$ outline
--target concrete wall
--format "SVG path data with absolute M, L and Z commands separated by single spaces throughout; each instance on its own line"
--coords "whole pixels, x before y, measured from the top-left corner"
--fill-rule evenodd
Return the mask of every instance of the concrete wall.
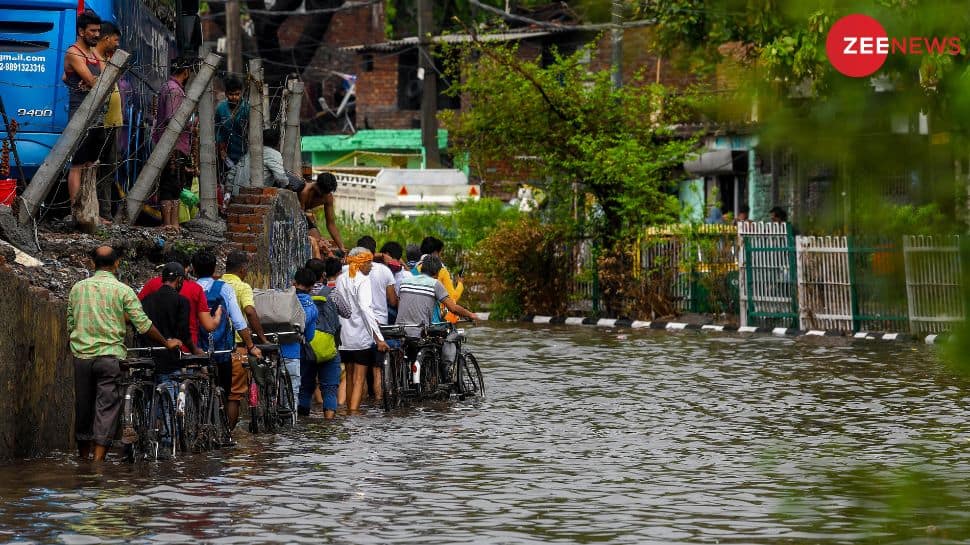
M 66 301 L 52 300 L 47 290 L 31 287 L 27 281 L 20 277 L 0 257 L 0 352 L 3 356 L 0 368 L 0 459 L 37 455 L 53 450 L 67 450 L 73 447 L 74 400 L 73 371 L 66 320 L 67 310 Z

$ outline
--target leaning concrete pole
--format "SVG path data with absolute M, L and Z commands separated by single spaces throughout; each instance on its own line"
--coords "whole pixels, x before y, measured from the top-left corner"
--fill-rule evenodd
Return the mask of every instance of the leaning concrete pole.
M 199 101 L 199 139 L 200 161 L 199 187 L 200 191 L 200 215 L 206 219 L 213 220 L 218 218 L 216 152 L 216 142 L 214 113 L 215 107 L 211 80 L 206 87 Z
M 37 216 L 38 210 L 59 177 L 68 159 L 76 150 L 85 132 L 102 110 L 103 106 L 123 72 L 122 68 L 130 56 L 126 51 L 120 49 L 115 51 L 103 73 L 98 77 L 94 87 L 86 96 L 50 152 L 29 183 L 21 197 L 23 202 L 18 217 L 20 224 L 25 225 Z
M 263 75 L 261 59 L 252 59 L 249 63 L 249 97 L 250 105 L 248 147 L 250 173 L 248 187 L 263 187 L 263 146 L 262 135 L 264 119 L 263 102 Z
M 282 150 L 284 169 L 290 172 L 298 172 L 301 165 L 300 126 L 300 114 L 304 89 L 304 83 L 293 79 L 289 84 L 285 114 L 285 130 Z
M 145 166 L 128 194 L 126 206 L 127 218 L 130 223 L 135 221 L 145 200 L 154 192 L 160 175 L 165 166 L 183 128 L 196 108 L 201 97 L 211 80 L 221 60 L 220 56 L 214 53 L 210 53 L 206 57 L 198 73 L 190 82 L 185 97 L 166 127 L 161 137 L 152 152 Z

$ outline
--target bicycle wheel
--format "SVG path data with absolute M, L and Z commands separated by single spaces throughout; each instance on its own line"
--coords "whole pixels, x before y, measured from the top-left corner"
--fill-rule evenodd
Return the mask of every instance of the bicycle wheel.
M 175 407 L 174 401 L 166 386 L 155 386 L 153 393 L 151 411 L 153 423 L 151 437 L 151 454 L 156 459 L 167 456 L 174 458 L 178 438 Z
M 148 423 L 148 410 L 144 391 L 137 385 L 129 385 L 125 391 L 122 418 L 122 441 L 124 445 L 124 456 L 127 461 L 134 462 L 147 456 L 150 449 Z
M 201 395 L 194 381 L 185 381 L 182 386 L 185 390 L 180 392 L 177 408 L 179 430 L 180 447 L 183 452 L 195 452 L 203 449 L 203 432 Z M 184 400 L 182 395 L 184 392 Z
M 292 385 L 292 378 L 285 365 L 281 365 L 277 375 L 276 388 L 277 392 L 276 399 L 276 415 L 279 426 L 284 427 L 290 427 L 296 424 L 296 402 L 294 396 Z
M 385 411 L 389 411 L 396 407 L 399 396 L 396 380 L 397 363 L 394 355 L 396 351 L 392 350 L 385 353 L 382 366 L 382 377 L 383 407 Z
M 479 365 L 474 355 L 469 352 L 464 352 L 458 356 L 458 386 L 459 394 L 466 398 L 471 397 L 477 397 L 484 398 L 486 391 L 483 376 Z
M 211 389 L 211 400 L 209 408 L 209 418 L 213 428 L 209 440 L 210 448 L 219 448 L 231 445 L 231 438 L 227 415 L 223 398 L 223 391 L 221 387 L 216 386 Z
M 262 428 L 262 418 L 264 399 L 263 393 L 259 387 L 258 382 L 251 377 L 249 388 L 249 431 L 253 434 L 258 434 Z
M 420 377 L 421 382 L 420 386 L 419 395 L 423 397 L 430 397 L 438 393 L 440 381 L 439 359 L 434 349 L 430 348 L 422 348 L 418 353 L 415 359 L 421 362 Z

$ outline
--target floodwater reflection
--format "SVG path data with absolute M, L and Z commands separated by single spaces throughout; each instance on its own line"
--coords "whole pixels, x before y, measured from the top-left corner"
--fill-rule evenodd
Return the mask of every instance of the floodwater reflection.
M 967 538 L 966 495 L 955 489 L 934 495 L 920 520 L 892 521 L 895 481 L 868 477 L 899 468 L 921 467 L 926 485 L 968 482 L 968 406 L 963 397 L 967 386 L 938 363 L 932 349 L 902 344 L 706 335 L 697 333 L 619 332 L 587 328 L 491 325 L 469 329 L 469 345 L 482 362 L 490 398 L 475 404 L 441 403 L 404 409 L 388 415 L 376 409 L 329 423 L 315 417 L 280 435 L 250 437 L 241 426 L 237 448 L 155 464 L 79 466 L 66 454 L 0 466 L 0 542 L 41 543 L 527 543 L 724 543 L 845 543 L 876 535 L 881 543 L 944 535 L 952 539 Z

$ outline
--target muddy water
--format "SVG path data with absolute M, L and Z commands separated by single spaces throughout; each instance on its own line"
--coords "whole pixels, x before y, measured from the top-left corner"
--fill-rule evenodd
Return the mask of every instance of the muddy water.
M 69 543 L 572 543 L 854 543 L 869 535 L 883 543 L 941 535 L 965 539 L 967 496 L 958 488 L 970 478 L 967 387 L 938 363 L 932 349 L 903 345 L 656 333 L 606 332 L 586 328 L 487 326 L 469 331 L 470 346 L 482 360 L 490 396 L 478 404 L 435 404 L 387 415 L 377 410 L 327 423 L 316 417 L 277 437 L 251 437 L 240 429 L 236 449 L 157 464 L 78 466 L 67 454 L 0 467 L 0 542 Z M 958 490 L 934 490 L 919 515 L 891 518 L 898 503 L 892 478 L 881 482 L 879 475 L 900 468 L 925 470 L 931 487 L 938 479 Z

